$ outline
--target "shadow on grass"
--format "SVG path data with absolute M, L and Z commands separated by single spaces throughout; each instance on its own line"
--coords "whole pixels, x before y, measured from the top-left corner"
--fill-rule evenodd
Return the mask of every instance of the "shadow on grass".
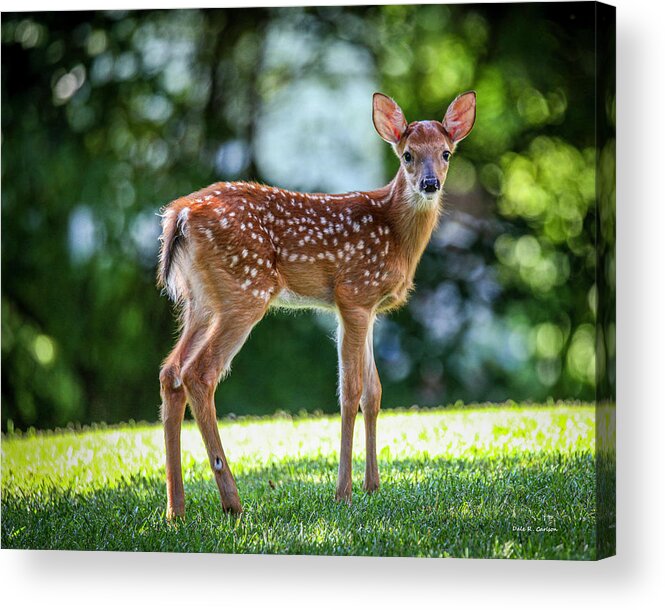
M 164 521 L 165 493 L 162 476 L 134 476 L 114 486 L 83 493 L 57 488 L 28 489 L 16 494 L 2 493 L 2 547 L 7 548 L 297 554 L 594 559 L 594 463 L 592 454 L 553 454 L 521 454 L 488 459 L 405 459 L 380 463 L 382 488 L 370 496 L 361 490 L 363 463 L 354 462 L 354 497 L 352 506 L 333 502 L 337 462 L 329 459 L 306 459 L 267 464 L 259 470 L 236 469 L 238 486 L 246 511 L 239 519 L 222 514 L 215 486 L 205 464 L 185 472 L 187 519 L 170 525 Z

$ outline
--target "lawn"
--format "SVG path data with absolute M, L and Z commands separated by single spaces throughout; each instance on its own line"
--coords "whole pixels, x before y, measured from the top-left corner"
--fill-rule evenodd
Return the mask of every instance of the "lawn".
M 587 405 L 557 404 L 543 406 L 510 404 L 411 410 L 383 410 L 378 427 L 379 465 L 382 487 L 376 494 L 366 495 L 361 488 L 364 469 L 364 438 L 362 416 L 357 423 L 354 452 L 354 493 L 352 506 L 333 502 L 339 439 L 339 417 L 277 417 L 220 421 L 222 439 L 235 476 L 245 511 L 239 519 L 223 514 L 199 432 L 191 422 L 183 428 L 183 457 L 187 518 L 172 525 L 165 521 L 164 455 L 161 426 L 137 425 L 3 436 L 2 443 L 2 548 L 118 550 L 195 552 L 569 559 L 595 558 L 594 407 Z

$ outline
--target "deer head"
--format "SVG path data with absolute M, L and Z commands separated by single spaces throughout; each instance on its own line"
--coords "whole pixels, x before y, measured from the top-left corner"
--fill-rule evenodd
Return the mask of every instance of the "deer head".
M 373 100 L 373 123 L 380 137 L 391 144 L 401 163 L 400 171 L 405 179 L 409 198 L 416 206 L 429 207 L 438 203 L 447 174 L 451 158 L 458 142 L 467 136 L 474 125 L 476 112 L 476 93 L 472 91 L 459 95 L 449 106 L 442 121 L 419 121 L 408 123 L 401 109 L 394 100 L 380 93 L 375 93 Z

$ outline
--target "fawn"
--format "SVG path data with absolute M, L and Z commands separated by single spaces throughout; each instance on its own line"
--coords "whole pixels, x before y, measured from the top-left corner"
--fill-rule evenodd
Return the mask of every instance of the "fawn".
M 373 123 L 379 135 L 391 145 L 400 159 L 399 171 L 387 186 L 373 191 L 332 195 L 299 193 L 252 183 L 217 183 L 171 203 L 163 211 L 158 283 L 181 308 L 181 336 L 159 372 L 166 449 L 167 519 L 185 514 L 179 435 L 186 405 L 190 405 L 205 445 L 224 511 L 242 513 L 236 484 L 223 449 L 217 425 L 214 391 L 251 331 L 271 307 L 328 309 L 338 315 L 339 393 L 342 429 L 336 500 L 352 501 L 352 446 L 355 419 L 360 405 L 365 422 L 366 448 L 365 490 L 369 493 L 380 488 L 376 451 L 376 426 L 381 400 L 381 386 L 373 355 L 373 325 L 377 315 L 404 305 L 412 288 L 416 267 L 442 211 L 442 189 L 455 146 L 472 130 L 476 112 L 475 91 L 459 95 L 448 108 L 443 121 L 407 122 L 401 109 L 391 98 L 376 92 L 373 98 Z

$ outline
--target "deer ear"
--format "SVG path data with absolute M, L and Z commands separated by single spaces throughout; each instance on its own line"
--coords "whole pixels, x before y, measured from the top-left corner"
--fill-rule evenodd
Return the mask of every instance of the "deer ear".
M 398 143 L 407 128 L 407 122 L 401 109 L 394 100 L 380 93 L 374 93 L 373 100 L 373 121 L 375 128 L 382 139 L 393 145 Z
M 467 136 L 470 132 L 474 124 L 476 116 L 476 95 L 475 91 L 469 91 L 456 97 L 447 109 L 443 122 L 444 128 L 455 144 Z

